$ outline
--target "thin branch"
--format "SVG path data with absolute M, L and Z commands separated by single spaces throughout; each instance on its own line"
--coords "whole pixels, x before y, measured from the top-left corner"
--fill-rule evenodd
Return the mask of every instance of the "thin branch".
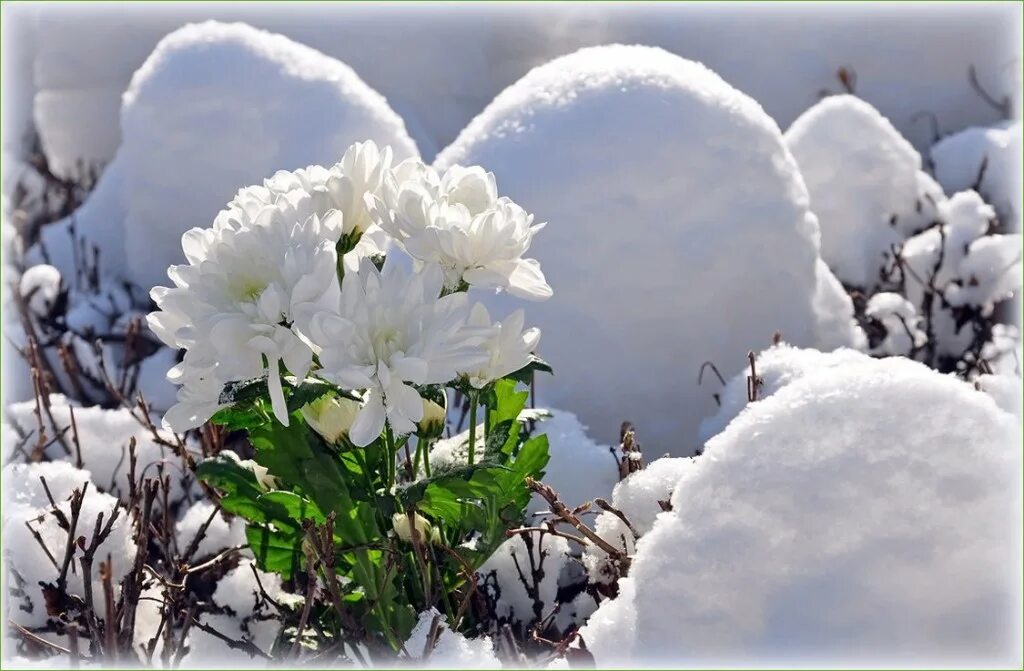
M 530 490 L 540 495 L 548 504 L 552 512 L 578 530 L 582 535 L 595 544 L 620 563 L 624 572 L 628 570 L 631 563 L 630 557 L 598 535 L 566 508 L 552 488 L 528 476 L 525 481 Z

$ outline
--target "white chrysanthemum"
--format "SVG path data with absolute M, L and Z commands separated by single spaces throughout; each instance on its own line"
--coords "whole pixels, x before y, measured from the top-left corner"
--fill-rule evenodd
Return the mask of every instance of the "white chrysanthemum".
M 385 174 L 380 197 L 373 199 L 373 204 L 377 217 L 390 234 L 401 242 L 421 231 L 431 224 L 430 208 L 438 204 L 459 204 L 466 208 L 471 215 L 477 215 L 495 206 L 498 202 L 495 176 L 478 166 L 467 168 L 454 166 L 441 176 L 432 168 L 415 159 L 407 159 Z
M 212 229 L 192 229 L 183 236 L 182 246 L 189 263 L 170 267 L 167 273 L 176 287 L 156 287 L 150 293 L 160 310 L 148 316 L 149 327 L 168 345 L 187 350 L 182 366 L 172 374 L 190 388 L 184 392 L 188 410 L 170 411 L 168 424 L 178 432 L 197 426 L 208 418 L 206 411 L 213 405 L 208 392 L 217 383 L 256 377 L 270 370 L 268 380 L 274 413 L 283 424 L 289 423 L 279 373 L 279 361 L 301 380 L 311 367 L 312 351 L 292 328 L 293 322 L 315 312 L 318 304 L 328 302 L 338 293 L 336 274 L 337 257 L 333 242 L 316 214 L 303 219 L 308 203 L 281 198 L 273 205 L 263 206 L 253 217 L 239 207 L 232 224 Z M 202 370 L 202 391 L 194 390 L 191 381 L 199 378 Z
M 489 357 L 483 365 L 473 370 L 461 371 L 473 387 L 480 389 L 494 381 L 519 370 L 528 365 L 542 334 L 538 328 L 523 329 L 525 318 L 523 310 L 516 310 L 503 321 L 492 324 L 489 313 L 483 304 L 477 303 L 472 309 L 468 322 L 469 326 L 491 334 L 480 344 Z
M 353 144 L 345 153 L 341 161 L 330 168 L 312 166 L 291 172 L 279 171 L 264 183 L 264 187 L 270 194 L 279 195 L 298 190 L 311 196 L 316 214 L 323 218 L 332 210 L 341 213 L 342 236 L 367 231 L 375 222 L 371 216 L 366 196 L 380 195 L 384 177 L 391 167 L 392 153 L 390 146 L 380 150 L 373 141 Z
M 438 298 L 443 284 L 440 270 L 432 266 L 408 276 L 392 261 L 386 262 L 381 272 L 370 261 L 363 261 L 357 273 L 346 274 L 338 303 L 334 309 L 317 313 L 311 320 L 309 337 L 320 349 L 321 376 L 347 389 L 367 390 L 365 401 L 350 429 L 349 439 L 357 446 L 366 446 L 378 437 L 387 422 L 396 434 L 412 433 L 423 414 L 423 401 L 413 385 L 445 383 L 455 378 L 459 370 L 473 369 L 486 361 L 486 355 L 477 345 L 481 337 L 466 327 L 467 297 L 461 293 Z
M 375 221 L 375 216 L 368 205 L 382 193 L 384 175 L 390 175 L 392 156 L 390 146 L 380 151 L 374 142 L 353 144 L 346 152 L 341 161 L 330 168 L 311 166 L 291 172 L 279 171 L 262 185 L 244 187 L 216 218 L 213 229 L 238 228 L 253 220 L 268 204 L 292 212 L 295 221 L 302 221 L 314 214 L 320 218 L 324 235 L 336 243 L 344 237 L 347 241 L 343 259 L 345 270 L 355 272 L 362 258 L 371 258 L 385 254 L 390 244 L 390 237 Z
M 498 198 L 494 176 L 479 167 L 452 166 L 443 176 L 414 159 L 398 165 L 385 179 L 382 198 L 374 199 L 374 211 L 382 226 L 419 262 L 439 264 L 445 272 L 445 285 L 450 291 L 466 285 L 507 291 L 516 296 L 532 300 L 543 300 L 553 295 L 536 260 L 523 258 L 530 246 L 534 234 L 541 230 L 545 224 L 533 225 L 533 217 L 507 198 Z
M 179 385 L 176 397 L 177 403 L 166 411 L 163 417 L 163 423 L 166 428 L 179 431 L 183 431 L 200 425 L 225 406 L 219 402 L 225 381 L 219 375 L 215 367 L 204 369 L 193 368 L 186 371 L 185 364 L 178 364 L 167 373 L 167 380 Z

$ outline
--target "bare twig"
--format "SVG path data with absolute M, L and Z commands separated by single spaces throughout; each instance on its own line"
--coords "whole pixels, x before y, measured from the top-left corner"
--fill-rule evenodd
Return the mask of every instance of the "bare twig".
M 274 659 L 250 641 L 233 639 L 227 636 L 210 626 L 203 623 L 195 616 L 191 620 L 193 626 L 218 639 L 225 643 L 229 648 L 247 653 L 252 658 L 259 657 L 269 660 Z
M 540 495 L 548 504 L 552 512 L 574 527 L 585 537 L 603 550 L 611 557 L 618 561 L 625 572 L 631 564 L 630 557 L 598 535 L 566 508 L 552 488 L 528 476 L 525 481 L 530 490 Z
M 635 540 L 640 538 L 640 534 L 626 516 L 621 510 L 613 506 L 603 498 L 596 498 L 594 501 L 596 505 L 606 511 L 611 513 L 617 517 L 623 522 L 633 535 Z
M 70 650 L 40 637 L 27 629 L 13 620 L 8 619 L 8 624 L 12 627 L 22 636 L 27 640 L 37 645 L 52 649 L 58 652 L 70 655 Z

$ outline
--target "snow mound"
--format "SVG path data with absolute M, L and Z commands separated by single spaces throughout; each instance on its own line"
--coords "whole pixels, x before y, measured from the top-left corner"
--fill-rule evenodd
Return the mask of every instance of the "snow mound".
M 572 413 L 554 409 L 550 417 L 538 423 L 534 432 L 547 434 L 549 445 L 549 461 L 545 468 L 544 483 L 555 489 L 562 501 L 571 508 L 598 497 L 608 498 L 619 479 L 615 454 L 612 447 L 596 443 L 586 435 L 586 429 Z M 548 505 L 535 494 L 527 513 L 549 510 Z
M 652 462 L 643 469 L 633 473 L 616 485 L 611 502 L 612 506 L 623 513 L 639 536 L 651 531 L 659 513 L 664 512 L 660 502 L 669 502 L 676 485 L 685 471 L 693 462 L 692 458 L 662 458 Z M 619 547 L 627 554 L 633 554 L 636 540 L 632 530 L 614 513 L 602 511 L 594 521 L 594 530 L 602 538 Z M 614 569 L 608 564 L 607 553 L 592 543 L 584 549 L 583 560 L 591 580 L 595 582 L 604 582 L 615 577 Z
M 175 530 L 178 544 L 182 551 L 189 547 L 205 524 L 212 518 L 197 546 L 196 550 L 192 557 L 196 560 L 211 556 L 231 547 L 246 544 L 245 523 L 241 518 L 233 517 L 229 520 L 225 518 L 223 513 L 217 512 L 216 506 L 209 501 L 201 500 L 190 506 L 175 526 Z
M 871 104 L 851 95 L 838 95 L 825 98 L 801 115 L 786 132 L 785 140 L 797 162 L 810 194 L 811 208 L 818 217 L 821 230 L 821 256 L 842 283 L 863 288 L 873 288 L 892 245 L 931 223 L 937 203 L 944 198 L 932 179 L 921 171 L 921 156 Z
M 760 380 L 756 397 L 761 400 L 768 398 L 787 385 L 810 374 L 825 374 L 837 367 L 851 367 L 871 361 L 858 352 L 847 349 L 826 353 L 813 349 L 800 349 L 784 342 L 761 351 L 755 358 L 756 373 Z M 701 422 L 699 431 L 702 444 L 722 431 L 748 404 L 748 368 L 730 379 L 720 395 L 720 406 L 716 412 Z
M 467 639 L 459 633 L 450 631 L 446 618 L 435 609 L 420 614 L 417 623 L 404 647 L 418 668 L 475 668 L 502 668 L 501 662 L 495 654 L 493 644 L 489 638 L 485 636 L 473 639 Z M 438 631 L 433 648 L 428 649 L 429 637 L 434 630 L 436 618 Z
M 564 538 L 541 532 L 531 532 L 513 536 L 501 544 L 478 570 L 478 585 L 487 600 L 492 603 L 499 624 L 512 623 L 523 626 L 524 630 L 548 614 L 556 599 L 561 574 L 571 560 L 568 541 Z
M 620 583 L 632 603 L 609 602 L 609 615 L 596 614 L 582 634 L 602 665 L 637 661 L 636 656 L 719 664 L 812 664 L 843 658 L 845 664 L 1007 664 L 1020 659 L 1020 429 L 1017 420 L 972 386 L 905 359 L 872 360 L 863 354 L 857 364 L 832 366 L 795 378 L 769 397 L 752 404 L 707 445 L 706 453 L 683 472 L 672 498 L 673 511 L 660 516 L 651 532 L 640 540 L 629 577 Z M 618 632 L 625 622 L 636 631 L 621 637 Z
M 286 38 L 241 24 L 205 23 L 184 26 L 164 38 L 135 74 L 123 100 L 121 115 L 122 144 L 94 192 L 74 216 L 78 233 L 100 247 L 105 270 L 147 288 L 163 282 L 166 266 L 181 262 L 180 235 L 193 226 L 207 226 L 241 186 L 258 182 L 280 169 L 296 169 L 312 164 L 334 164 L 352 142 L 370 139 L 382 146 L 390 145 L 398 159 L 419 155 L 400 118 L 388 107 L 384 98 L 364 83 L 347 65 Z M 49 227 L 44 239 L 52 257 L 68 264 L 72 262 L 66 225 Z
M 130 467 L 129 446 L 132 439 L 136 441 L 137 470 L 135 476 L 156 477 L 162 463 L 171 479 L 171 496 L 174 501 L 184 494 L 184 477 L 181 471 L 179 459 L 172 449 L 156 442 L 152 433 L 143 427 L 128 409 L 105 409 L 98 406 L 82 407 L 57 393 L 49 396 L 51 423 L 47 414 L 43 412 L 48 445 L 45 450 L 45 457 L 55 460 L 75 461 L 80 450 L 83 466 L 89 470 L 95 486 L 101 490 L 126 499 L 130 490 L 128 479 Z M 34 401 L 25 401 L 8 405 L 7 414 L 23 435 L 28 436 L 27 449 L 31 449 L 37 439 L 36 405 Z M 159 435 L 173 444 L 173 436 L 161 431 Z M 73 441 L 77 428 L 78 446 Z M 74 424 L 71 416 L 74 411 Z M 63 439 L 56 439 L 59 434 Z
M 550 301 L 530 307 L 530 319 L 545 332 L 540 354 L 554 366 L 555 378 L 539 380 L 538 391 L 543 402 L 575 412 L 596 438 L 616 436 L 622 420 L 633 421 L 642 440 L 680 455 L 692 451 L 697 423 L 713 402 L 711 391 L 696 385 L 701 363 L 711 359 L 728 375 L 739 369 L 747 350 L 766 343 L 777 329 L 794 342 L 808 344 L 816 341 L 816 320 L 812 303 L 816 287 L 817 227 L 803 182 L 775 124 L 756 102 L 701 65 L 653 47 L 613 45 L 584 49 L 536 68 L 497 97 L 436 160 L 435 167 L 478 164 L 494 172 L 501 190 L 549 225 L 531 247 L 556 293 Z M 504 299 L 494 298 L 496 312 L 509 307 Z M 586 338 L 580 338 L 578 328 L 589 324 Z
M 849 295 L 824 261 L 819 258 L 816 264 L 817 283 L 813 302 L 818 324 L 818 346 L 825 350 L 831 350 L 842 347 L 850 347 L 861 350 L 867 348 L 867 338 L 854 316 L 854 306 Z
M 1004 223 L 1012 230 L 1019 230 L 1022 211 L 1020 187 L 1021 182 L 1020 159 L 1022 148 L 1022 130 L 1021 121 L 1004 123 L 989 127 L 972 127 L 946 137 L 931 147 L 930 154 L 937 180 L 948 193 L 975 188 L 995 207 Z
M 105 524 L 119 504 L 117 499 L 96 490 L 89 478 L 89 472 L 77 469 L 67 462 L 12 464 L 4 468 L 2 478 L 5 485 L 3 516 L 3 538 L 4 556 L 17 580 L 11 583 L 20 585 L 24 596 L 15 597 L 19 606 L 10 609 L 10 616 L 23 626 L 34 627 L 45 625 L 48 619 L 42 584 L 54 584 L 60 571 L 50 558 L 60 562 L 64 556 L 68 534 L 60 527 L 47 497 L 40 477 L 44 477 L 58 509 L 70 517 L 70 496 L 75 489 L 81 489 L 89 482 L 76 529 L 79 536 L 84 536 L 86 545 L 91 541 L 97 518 L 102 514 Z M 116 590 L 134 560 L 136 549 L 128 516 L 123 508 L 108 537 L 98 547 L 92 577 L 93 594 L 104 594 L 97 567 L 101 558 L 112 557 L 112 569 Z M 83 577 L 81 569 L 68 573 L 67 584 L 69 593 L 82 594 Z M 75 549 L 71 562 L 77 567 L 82 554 L 82 549 Z M 40 540 L 36 540 L 29 526 L 37 532 Z
M 1022 397 L 1021 378 L 1012 375 L 984 374 L 976 377 L 975 384 L 978 389 L 990 395 L 999 407 L 1004 411 L 1020 418 L 1022 406 Z

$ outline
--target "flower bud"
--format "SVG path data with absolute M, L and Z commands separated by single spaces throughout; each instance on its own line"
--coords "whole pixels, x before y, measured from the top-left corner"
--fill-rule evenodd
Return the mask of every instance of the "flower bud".
M 413 515 L 413 522 L 418 533 L 420 543 L 431 543 L 435 544 L 440 543 L 440 535 L 438 530 L 424 517 L 414 512 Z M 394 530 L 399 539 L 405 542 L 412 543 L 412 531 L 408 513 L 396 513 L 392 515 L 392 522 Z
M 442 396 L 442 402 L 440 403 L 424 398 L 422 399 L 423 407 L 423 416 L 417 425 L 417 434 L 419 437 L 431 439 L 440 437 L 444 430 L 446 418 L 446 401 Z
M 323 438 L 328 444 L 336 444 L 342 437 L 347 436 L 360 408 L 360 402 L 347 398 L 329 394 L 307 404 L 301 408 L 301 413 L 307 424 Z

